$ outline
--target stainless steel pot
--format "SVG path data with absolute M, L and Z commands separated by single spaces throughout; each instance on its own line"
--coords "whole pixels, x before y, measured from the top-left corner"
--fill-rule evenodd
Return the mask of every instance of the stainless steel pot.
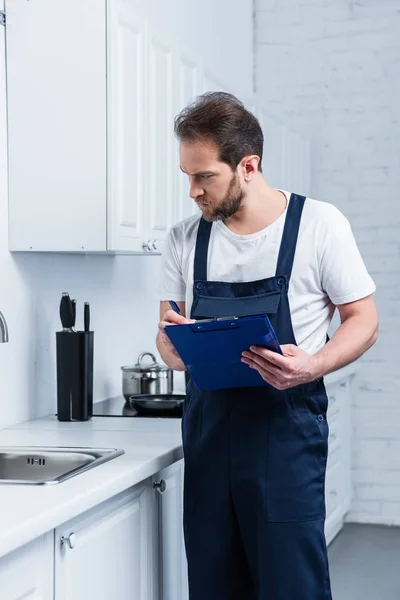
M 155 356 L 149 352 L 144 352 L 139 355 L 137 364 L 132 366 L 122 366 L 122 389 L 125 399 L 129 401 L 130 396 L 141 394 L 152 395 L 169 394 L 173 394 L 173 371 L 170 367 L 157 363 Z M 152 363 L 142 361 L 145 356 L 151 357 Z

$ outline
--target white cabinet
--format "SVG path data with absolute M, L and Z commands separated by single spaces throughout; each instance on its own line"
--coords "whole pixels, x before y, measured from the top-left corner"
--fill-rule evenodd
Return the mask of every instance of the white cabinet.
M 175 61 L 172 44 L 150 28 L 146 20 L 139 15 L 131 2 L 123 0 L 107 0 L 105 4 L 94 0 L 42 0 L 30 3 L 23 0 L 8 0 L 6 5 L 7 21 L 7 82 L 9 154 L 9 248 L 14 251 L 117 252 L 155 252 L 175 217 L 174 206 L 173 144 L 174 76 Z
M 35 3 L 23 0 L 6 0 L 6 33 L 9 188 L 9 244 L 11 250 L 74 251 L 91 250 L 103 251 L 107 249 L 107 107 L 106 32 L 105 6 L 95 0 L 41 0 Z
M 147 166 L 147 162 L 144 150 L 146 133 L 145 128 L 146 72 L 146 22 L 138 16 L 129 3 L 117 0 L 107 4 L 107 21 L 109 34 L 107 38 L 107 138 L 107 167 L 108 171 L 107 210 L 108 250 L 142 250 L 142 245 L 147 235 L 145 213 L 146 179 L 143 175 Z
M 91 510 L 56 529 L 55 534 L 55 600 L 109 600 L 113 598 L 120 600 L 154 600 L 157 596 L 157 569 L 153 530 L 155 525 L 153 508 L 154 496 L 150 481 L 118 496 Z
M 9 248 L 13 251 L 67 252 L 160 253 L 170 225 L 199 211 L 190 198 L 187 179 L 179 171 L 178 146 L 173 133 L 174 116 L 193 98 L 205 91 L 229 90 L 229 86 L 197 57 L 192 56 L 142 16 L 134 0 L 36 0 L 6 0 L 7 32 L 6 38 L 8 126 L 9 196 Z M 253 109 L 255 100 L 249 97 L 247 104 Z
M 351 462 L 350 429 L 351 383 L 351 376 L 347 376 L 331 384 L 327 383 L 326 387 L 328 398 L 328 411 L 327 418 L 329 426 L 328 453 L 328 458 L 325 487 L 326 505 L 326 515 L 325 532 L 327 543 L 331 542 L 343 526 L 344 518 L 350 507 L 351 499 Z
M 197 97 L 201 92 L 200 84 L 201 70 L 199 66 L 199 62 L 188 54 L 177 49 L 177 73 L 178 89 L 176 113 L 177 114 Z M 177 186 L 176 209 L 176 220 L 180 221 L 200 212 L 194 201 L 190 197 L 189 183 L 188 176 L 179 169 L 179 142 L 174 138 L 174 148 L 176 159 L 176 180 Z
M 310 142 L 298 133 L 285 126 L 271 117 L 268 110 L 259 102 L 256 113 L 264 135 L 263 159 L 262 163 L 264 176 L 268 184 L 274 187 L 309 196 L 310 190 L 311 167 L 310 160 Z
M 46 534 L 0 559 L 0 594 L 1 600 L 53 600 L 54 574 L 53 568 L 54 552 L 54 546 L 53 531 Z
M 160 600 L 188 600 L 187 566 L 183 535 L 183 459 L 160 472 L 154 479 L 153 484 L 156 490 L 158 498 L 159 520 L 160 585 Z
M 150 175 L 148 179 L 149 187 L 146 203 L 148 212 L 146 221 L 147 225 L 146 237 L 150 242 L 150 247 L 159 250 L 169 228 L 175 220 L 175 175 L 177 166 L 175 161 L 173 123 L 175 104 L 174 100 L 175 96 L 176 66 L 172 42 L 159 32 L 149 30 L 148 37 L 148 67 L 147 71 L 148 91 L 147 139 L 148 143 L 147 161 L 143 175 L 149 170 Z
M 201 89 L 202 93 L 220 91 L 228 92 L 229 90 L 227 85 L 222 80 L 209 70 L 205 68 L 202 73 L 201 84 Z
M 282 176 L 282 188 L 307 196 L 310 192 L 310 178 L 311 174 L 310 155 L 310 141 L 305 139 L 298 133 L 285 126 L 282 130 L 283 159 L 282 164 L 283 169 Z

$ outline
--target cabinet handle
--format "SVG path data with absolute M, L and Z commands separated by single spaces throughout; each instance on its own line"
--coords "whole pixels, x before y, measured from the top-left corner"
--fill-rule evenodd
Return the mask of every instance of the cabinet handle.
M 160 482 L 153 482 L 153 488 L 161 493 L 163 493 L 164 492 L 166 488 L 166 484 L 164 480 L 160 480 Z
M 72 533 L 67 537 L 62 536 L 60 542 L 61 540 L 61 546 L 65 545 L 63 544 L 68 544 L 69 548 L 72 549 L 75 547 L 76 543 L 76 534 Z
M 157 245 L 156 240 L 153 240 L 152 247 L 154 250 L 157 250 Z
M 152 251 L 151 239 L 147 242 L 148 243 L 144 242 L 142 244 L 143 249 L 150 251 Z

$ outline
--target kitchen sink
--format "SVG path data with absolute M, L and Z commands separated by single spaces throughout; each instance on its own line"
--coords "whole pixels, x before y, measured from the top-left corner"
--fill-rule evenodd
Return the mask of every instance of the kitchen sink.
M 109 448 L 29 446 L 0 447 L 0 484 L 54 485 L 124 454 L 124 450 L 120 449 Z

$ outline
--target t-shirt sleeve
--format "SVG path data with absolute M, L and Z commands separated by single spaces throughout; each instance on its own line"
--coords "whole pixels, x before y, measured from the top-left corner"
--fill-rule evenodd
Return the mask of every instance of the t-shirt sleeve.
M 178 241 L 178 237 L 173 227 L 168 233 L 163 246 L 162 270 L 159 290 L 160 300 L 164 300 L 185 301 L 186 285 L 182 273 L 182 250 L 179 246 Z
M 332 206 L 329 217 L 325 222 L 321 232 L 319 262 L 321 283 L 324 290 L 333 304 L 338 305 L 356 301 L 374 293 L 376 286 L 368 272 L 356 243 L 349 221 L 339 210 Z

